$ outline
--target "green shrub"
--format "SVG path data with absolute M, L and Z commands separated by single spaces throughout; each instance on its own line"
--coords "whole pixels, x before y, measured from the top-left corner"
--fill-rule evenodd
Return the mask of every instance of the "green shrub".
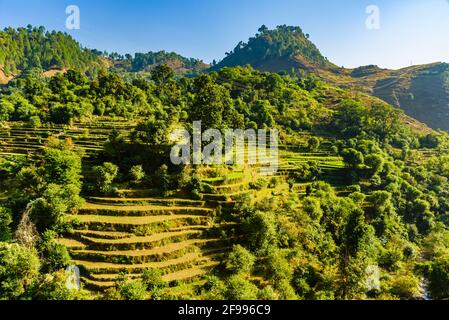
M 243 247 L 239 245 L 235 245 L 229 255 L 226 261 L 226 269 L 233 273 L 240 274 L 249 275 L 252 271 L 254 265 L 255 259 L 253 255 L 247 250 Z
M 100 166 L 95 166 L 93 169 L 93 173 L 96 185 L 98 188 L 100 192 L 106 192 L 112 188 L 111 184 L 115 179 L 117 177 L 118 171 L 118 166 L 112 163 L 107 162 Z
M 141 182 L 145 177 L 146 174 L 145 173 L 143 169 L 142 165 L 135 165 L 137 166 L 133 166 L 130 170 L 130 175 L 133 182 L 137 184 L 141 183 Z
M 226 281 L 226 285 L 225 298 L 229 300 L 256 300 L 257 298 L 258 288 L 254 284 L 238 275 L 233 275 Z
M 37 128 L 41 126 L 41 121 L 39 117 L 37 116 L 34 116 L 30 117 L 28 121 L 28 125 L 33 128 Z
M 166 282 L 164 281 L 162 277 L 162 273 L 160 269 L 145 269 L 142 273 L 142 281 L 145 286 L 146 286 L 147 290 L 154 291 L 161 289 L 167 286 Z
M 0 299 L 17 299 L 23 296 L 34 283 L 36 281 L 39 274 L 40 263 L 37 251 L 34 249 L 27 248 L 17 244 L 0 242 Z
M 132 280 L 128 278 L 123 274 L 117 281 L 117 289 L 121 298 L 125 300 L 145 300 L 147 295 L 145 284 L 139 280 Z

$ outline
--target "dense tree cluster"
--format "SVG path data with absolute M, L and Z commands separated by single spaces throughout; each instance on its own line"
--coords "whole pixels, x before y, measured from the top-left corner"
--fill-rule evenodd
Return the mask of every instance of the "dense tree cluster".
M 158 51 L 159 52 L 136 53 L 134 57 L 128 54 L 124 56 L 115 53 L 109 54 L 109 57 L 116 62 L 114 69 L 124 72 L 135 72 L 148 71 L 160 65 L 171 64 L 185 70 L 192 73 L 202 71 L 208 66 L 202 61 L 197 59 L 184 57 L 174 52 Z
M 100 67 L 97 61 L 97 57 L 92 51 L 82 48 L 73 38 L 62 32 L 46 31 L 44 27 L 33 27 L 29 25 L 27 28 L 7 28 L 0 32 L 0 65 L 7 76 L 11 74 L 17 75 L 22 71 L 34 68 L 38 68 L 42 70 L 46 70 L 54 68 L 60 69 L 73 68 L 85 71 L 94 72 Z

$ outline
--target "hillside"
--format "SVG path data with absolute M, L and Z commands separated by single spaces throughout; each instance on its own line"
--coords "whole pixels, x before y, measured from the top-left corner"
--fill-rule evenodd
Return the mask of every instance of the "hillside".
M 283 26 L 279 26 L 274 30 L 270 30 L 264 26 L 261 27 L 255 37 L 250 38 L 247 43 L 240 42 L 231 52 L 227 53 L 225 58 L 210 69 L 217 70 L 225 66 L 232 67 L 237 66 L 252 65 L 256 70 L 274 72 L 295 70 L 299 68 L 309 70 L 317 67 L 328 69 L 337 68 L 322 55 L 318 49 L 309 39 L 309 35 L 303 33 L 300 27 Z
M 262 26 L 257 37 L 239 46 L 211 72 L 202 73 L 203 62 L 164 52 L 120 56 L 77 48 L 96 58 L 92 62 L 106 67 L 93 73 L 71 54 L 66 59 L 78 65 L 73 69 L 64 64 L 32 66 L 22 63 L 28 55 L 16 55 L 0 77 L 21 76 L 0 87 L 0 285 L 0 300 L 93 299 L 116 300 L 174 299 L 263 300 L 449 299 L 449 133 L 434 130 L 384 101 L 395 95 L 397 107 L 422 106 L 432 88 L 445 85 L 447 65 L 416 66 L 393 72 L 373 65 L 352 69 L 338 68 L 325 59 L 300 28 L 282 26 L 271 32 Z M 224 144 L 226 129 L 246 129 L 247 139 L 231 148 Z M 263 70 L 296 67 L 309 72 L 265 73 L 249 66 L 222 66 L 251 60 Z M 67 287 L 67 267 L 77 266 L 82 286 L 77 290 Z M 195 121 L 201 121 L 201 163 L 194 164 Z M 176 129 L 184 129 L 182 145 L 172 137 Z M 16 31 L 25 34 L 47 36 L 40 30 Z M 269 150 L 260 145 L 269 128 Z M 213 165 L 207 161 L 207 150 L 214 153 Z M 213 142 L 205 136 L 213 128 Z M 17 74 L 9 73 L 14 61 Z M 435 99 L 434 110 L 443 102 Z M 444 91 L 435 96 L 444 101 Z M 178 74 L 167 65 L 178 66 Z M 228 149 L 233 151 L 231 164 Z
M 145 75 L 158 66 L 164 64 L 170 67 L 178 75 L 198 73 L 210 67 L 209 65 L 198 59 L 184 57 L 174 52 L 159 51 L 159 52 L 136 53 L 134 57 L 130 55 L 122 56 L 115 54 L 109 55 L 112 61 L 112 70 L 124 73 L 135 73 Z
M 26 28 L 7 28 L 0 32 L 0 83 L 6 83 L 14 77 L 19 75 L 24 71 L 34 68 L 38 68 L 44 70 L 60 70 L 70 68 L 92 73 L 99 69 L 101 66 L 96 55 L 90 50 L 83 48 L 70 36 L 63 32 L 47 31 L 42 27 L 35 27 L 29 26 Z
M 101 72 L 91 79 L 73 69 L 46 80 L 31 76 L 9 84 L 0 94 L 0 259 L 2 282 L 9 285 L 0 287 L 0 298 L 5 299 L 186 299 L 421 299 L 430 294 L 432 298 L 447 298 L 447 278 L 449 261 L 448 164 L 449 139 L 447 134 L 435 132 L 379 99 L 366 94 L 338 88 L 313 78 L 260 72 L 248 67 L 223 68 L 216 73 L 178 78 L 163 65 L 153 69 L 151 79 L 128 82 L 116 73 Z M 173 128 L 186 127 L 200 119 L 204 128 L 275 128 L 279 130 L 278 167 L 272 176 L 262 176 L 261 170 L 272 157 L 252 149 L 254 142 L 248 141 L 244 149 L 236 148 L 236 155 L 247 156 L 244 164 L 176 165 L 170 159 L 172 143 L 168 138 Z M 80 268 L 83 291 L 65 290 L 64 268 L 74 264 Z M 11 290 L 19 277 L 23 284 L 19 289 Z M 256 157 L 257 164 L 248 163 L 249 157 Z
M 172 68 L 176 74 L 181 75 L 198 73 L 210 67 L 209 65 L 197 59 L 184 57 L 176 53 L 163 51 L 143 53 L 137 53 L 133 56 L 127 54 L 125 56 L 114 53 L 110 54 L 96 50 L 91 50 L 84 48 L 68 34 L 54 31 L 50 32 L 46 31 L 44 27 L 35 27 L 29 26 L 25 28 L 7 28 L 0 32 L 0 85 L 5 84 L 28 70 L 37 69 L 43 70 L 43 76 L 48 77 L 60 72 L 64 73 L 69 69 L 75 69 L 91 76 L 103 68 L 110 69 L 118 73 L 131 75 L 131 77 L 141 76 L 146 77 L 152 69 L 160 65 L 165 64 Z
M 370 74 L 356 77 L 351 74 L 351 79 L 349 79 L 348 88 L 355 89 L 360 88 L 364 91 L 378 97 L 396 107 L 404 110 L 406 114 L 423 122 L 435 129 L 449 130 L 449 65 L 444 63 L 436 63 L 434 64 L 414 66 L 398 70 L 377 70 Z M 345 79 L 341 82 L 337 80 L 337 84 L 345 86 Z
M 351 69 L 339 68 L 324 58 L 316 47 L 298 27 L 279 26 L 274 30 L 260 29 L 258 34 L 249 40 L 247 44 L 241 43 L 220 62 L 210 70 L 217 70 L 226 66 L 231 67 L 249 65 L 260 71 L 279 72 L 295 72 L 300 69 L 318 76 L 323 80 L 333 85 L 370 94 L 379 98 L 405 111 L 406 114 L 422 122 L 435 129 L 449 130 L 449 65 L 441 63 L 414 66 L 398 70 L 383 69 L 373 65 Z

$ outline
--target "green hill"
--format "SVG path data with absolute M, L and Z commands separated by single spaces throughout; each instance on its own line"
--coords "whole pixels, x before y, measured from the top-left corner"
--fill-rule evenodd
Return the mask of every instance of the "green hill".
M 269 30 L 264 26 L 261 27 L 255 37 L 250 38 L 247 43 L 240 42 L 233 51 L 227 53 L 225 58 L 217 64 L 212 67 L 211 70 L 216 70 L 226 66 L 230 67 L 247 65 L 248 64 L 261 71 L 270 71 L 274 72 L 281 71 L 289 71 L 293 68 L 313 69 L 317 67 L 328 69 L 337 68 L 322 55 L 318 49 L 309 39 L 309 35 L 303 33 L 302 28 L 283 25 L 273 30 Z
M 17 79 L 0 88 L 0 299 L 46 300 L 97 299 L 140 300 L 144 299 L 309 300 L 335 300 L 376 299 L 380 300 L 449 299 L 449 133 L 435 131 L 373 95 L 389 94 L 390 88 L 407 88 L 420 97 L 445 77 L 445 65 L 420 66 L 394 71 L 368 66 L 355 69 L 336 69 L 305 42 L 309 49 L 299 48 L 314 74 L 261 72 L 248 66 L 224 67 L 215 72 L 178 77 L 167 65 L 145 66 L 166 62 L 167 54 L 148 54 L 137 59 L 95 52 L 94 56 L 114 62 L 128 60 L 130 64 L 122 69 L 102 70 L 89 77 L 80 70 L 70 70 L 44 79 L 33 72 L 25 72 Z M 201 120 L 202 129 L 277 129 L 279 135 L 268 143 L 279 152 L 255 149 L 257 137 L 248 139 L 243 148 L 232 148 L 237 159 L 242 155 L 246 163 L 232 164 L 214 148 L 220 164 L 175 164 L 173 157 L 173 130 L 182 128 L 192 133 L 192 122 Z M 82 290 L 72 290 L 67 287 L 67 266 L 78 266 Z M 281 27 L 296 35 L 296 40 L 307 39 L 300 30 Z M 263 173 L 275 159 L 277 164 L 271 177 Z M 286 46 L 281 48 L 279 57 L 288 57 Z M 152 76 L 129 80 L 129 74 Z M 425 91 L 414 89 L 415 80 Z
M 52 31 L 46 31 L 44 27 L 35 27 L 29 26 L 25 28 L 6 28 L 0 32 L 0 84 L 5 84 L 29 70 L 36 69 L 41 69 L 44 76 L 51 76 L 58 72 L 64 72 L 69 69 L 75 69 L 91 76 L 102 68 L 109 68 L 116 73 L 147 76 L 151 70 L 160 65 L 165 64 L 172 68 L 177 75 L 197 73 L 207 69 L 209 65 L 198 59 L 184 57 L 176 53 L 163 51 L 143 53 L 137 53 L 133 56 L 129 55 L 122 55 L 84 48 L 67 33 Z
M 173 69 L 176 74 L 184 74 L 201 72 L 209 67 L 209 65 L 198 59 L 184 57 L 174 52 L 159 51 L 159 52 L 136 53 L 134 56 L 128 55 L 122 56 L 115 54 L 109 55 L 112 59 L 113 63 L 112 69 L 119 72 L 132 73 L 138 73 L 142 74 L 149 72 L 157 66 L 164 64 Z
M 414 66 L 398 70 L 377 70 L 370 74 L 352 79 L 352 85 L 364 89 L 364 91 L 382 99 L 387 102 L 396 107 L 404 110 L 406 114 L 423 122 L 435 129 L 449 130 L 449 65 L 444 63 L 434 63 L 434 64 Z
M 279 72 L 292 72 L 296 73 L 298 68 L 316 75 L 325 81 L 333 85 L 370 94 L 379 98 L 391 104 L 396 107 L 404 110 L 406 114 L 426 124 L 435 129 L 449 130 L 449 80 L 448 65 L 444 63 L 438 63 L 414 66 L 398 70 L 383 69 L 374 65 L 364 66 L 353 69 L 339 68 L 323 57 L 318 49 L 308 38 L 299 27 L 279 26 L 274 30 L 268 30 L 263 26 L 255 37 L 249 39 L 247 44 L 242 42 L 220 62 L 210 69 L 217 70 L 226 66 L 231 67 L 249 65 L 260 71 Z
M 44 27 L 35 27 L 29 26 L 26 28 L 7 28 L 0 32 L 0 83 L 4 83 L 19 75 L 24 71 L 35 68 L 39 68 L 43 70 L 62 70 L 71 68 L 81 70 L 87 72 L 92 72 L 98 69 L 101 65 L 97 55 L 92 51 L 83 47 L 70 36 L 66 33 L 53 31 L 46 31 Z

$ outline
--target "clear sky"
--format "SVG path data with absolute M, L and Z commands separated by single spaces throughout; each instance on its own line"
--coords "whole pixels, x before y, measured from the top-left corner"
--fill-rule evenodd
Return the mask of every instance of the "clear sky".
M 240 40 L 246 41 L 263 24 L 271 28 L 281 24 L 300 26 L 311 38 L 325 56 L 338 65 L 348 67 L 372 64 L 390 68 L 398 68 L 416 64 L 444 61 L 449 63 L 449 0 L 221 0 L 61 0 L 0 0 L 0 27 L 12 26 L 43 25 L 49 30 L 65 30 L 86 47 L 122 53 L 131 53 L 163 50 L 174 51 L 188 57 L 200 58 L 207 62 L 223 58 L 225 52 L 232 50 Z M 66 15 L 65 10 L 68 5 L 78 5 L 81 13 L 81 30 L 66 30 L 65 25 Z M 365 12 L 368 5 L 377 5 L 380 11 L 380 30 L 368 30 L 365 23 L 369 15 Z

